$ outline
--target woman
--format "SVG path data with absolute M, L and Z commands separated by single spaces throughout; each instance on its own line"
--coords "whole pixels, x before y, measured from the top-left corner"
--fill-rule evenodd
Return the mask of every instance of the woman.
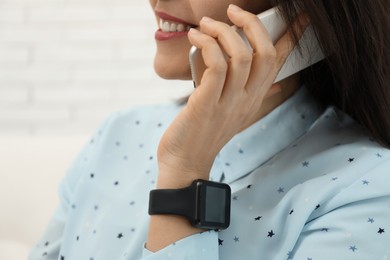
M 162 77 L 168 79 L 191 79 L 187 53 L 192 44 L 200 48 L 207 68 L 198 87 L 184 104 L 145 106 L 121 111 L 109 116 L 82 151 L 60 186 L 61 203 L 42 238 L 30 254 L 31 259 L 388 259 L 390 255 L 390 188 L 390 152 L 386 147 L 390 147 L 390 73 L 389 0 L 370 1 L 248 0 L 149 0 L 162 29 L 156 32 L 157 53 L 155 59 L 155 70 Z M 230 227 L 219 231 L 208 230 L 207 226 L 192 225 L 186 218 L 173 214 L 154 214 L 165 207 L 164 203 L 152 201 L 148 217 L 149 191 L 158 188 L 175 190 L 188 187 L 196 179 L 209 180 L 230 184 L 231 202 Z M 308 23 L 312 24 L 327 59 L 276 84 L 272 84 L 278 72 Z M 290 28 L 274 45 L 255 15 L 275 5 L 279 7 Z M 250 52 L 235 31 L 230 28 L 233 23 L 243 29 L 255 53 Z M 221 199 L 213 201 L 213 207 L 198 210 L 208 212 L 220 206 Z M 229 61 L 225 61 L 223 51 L 229 55 Z

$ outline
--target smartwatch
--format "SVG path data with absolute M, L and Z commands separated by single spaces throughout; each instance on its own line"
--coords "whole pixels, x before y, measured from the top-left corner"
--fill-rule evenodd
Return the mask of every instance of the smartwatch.
M 151 190 L 149 196 L 149 215 L 168 214 L 179 215 L 187 218 L 194 227 L 206 229 L 225 229 L 229 226 L 230 222 L 231 194 L 231 190 L 229 185 L 222 183 L 214 182 L 205 180 L 197 179 L 188 187 L 177 189 L 161 189 Z

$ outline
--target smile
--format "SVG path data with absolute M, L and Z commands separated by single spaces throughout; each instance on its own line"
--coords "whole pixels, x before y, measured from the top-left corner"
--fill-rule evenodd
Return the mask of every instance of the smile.
M 162 11 L 158 11 L 156 10 L 155 12 L 159 19 L 158 24 L 159 29 L 156 31 L 155 35 L 155 39 L 160 41 L 164 41 L 173 39 L 177 38 L 181 38 L 187 35 L 188 31 L 192 28 L 197 27 L 197 25 L 191 24 L 191 23 L 174 16 Z
M 164 32 L 180 32 L 189 31 L 191 27 L 190 25 L 186 25 L 179 23 L 177 23 L 161 19 L 160 18 L 159 28 Z

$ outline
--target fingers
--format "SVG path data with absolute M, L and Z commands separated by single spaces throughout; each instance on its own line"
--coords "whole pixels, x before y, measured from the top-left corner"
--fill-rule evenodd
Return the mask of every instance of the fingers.
M 294 48 L 294 43 L 293 36 L 288 30 L 274 45 L 270 36 L 266 29 L 256 15 L 245 11 L 233 5 L 229 5 L 228 14 L 231 21 L 237 26 L 242 28 L 253 50 L 253 54 L 248 48 L 239 34 L 230 26 L 222 22 L 217 21 L 205 17 L 200 21 L 201 32 L 192 29 L 188 35 L 191 43 L 202 50 L 202 55 L 207 68 L 203 75 L 199 90 L 196 94 L 200 97 L 204 96 L 205 101 L 209 96 L 209 100 L 213 103 L 222 101 L 233 102 L 242 95 L 246 95 L 252 98 L 253 103 L 260 101 L 265 97 L 277 92 L 275 90 L 280 91 L 280 88 L 271 88 L 273 82 L 284 63 Z M 308 22 L 303 15 L 302 17 L 297 18 L 298 22 L 292 26 L 299 26 L 293 30 L 296 32 L 304 31 L 299 29 L 305 27 Z
M 200 24 L 202 32 L 216 39 L 216 40 L 220 46 L 227 55 L 227 63 L 228 69 L 225 84 L 223 88 L 223 92 L 221 94 L 221 99 L 227 99 L 230 103 L 237 95 L 237 91 L 241 91 L 244 90 L 251 68 L 252 58 L 252 54 L 242 39 L 232 27 L 226 24 L 204 16 Z
M 219 100 L 222 92 L 226 77 L 227 69 L 227 65 L 223 53 L 215 39 L 207 35 L 202 33 L 195 29 L 191 29 L 188 34 L 188 37 L 191 43 L 199 49 L 201 50 L 203 59 L 205 64 L 207 68 L 204 72 L 202 79 L 199 86 L 196 90 L 192 95 L 198 98 L 197 99 L 205 105 L 210 104 L 216 104 Z
M 257 16 L 249 12 L 239 9 L 235 5 L 230 5 L 228 11 L 228 15 L 230 19 L 235 25 L 243 30 L 253 50 L 253 56 L 251 73 L 246 84 L 246 89 L 249 95 L 265 95 L 267 92 L 270 86 L 264 84 L 264 83 L 271 71 L 276 60 L 277 54 L 271 38 L 266 29 Z
M 242 10 L 233 5 L 230 5 L 228 11 L 228 15 L 231 21 L 237 26 L 242 28 L 253 50 L 252 70 L 247 83 L 246 88 L 249 95 L 265 95 L 268 91 L 286 60 L 291 53 L 295 46 L 293 36 L 289 30 L 279 39 L 275 45 L 273 44 L 270 36 L 266 29 L 257 16 L 251 13 Z M 300 15 L 292 25 L 293 27 L 293 31 L 297 33 L 298 40 L 300 38 L 309 22 L 305 15 Z

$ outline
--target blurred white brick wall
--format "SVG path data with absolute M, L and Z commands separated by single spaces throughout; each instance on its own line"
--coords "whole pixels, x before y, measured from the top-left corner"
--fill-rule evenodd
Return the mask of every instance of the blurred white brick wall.
M 153 72 L 153 59 L 155 51 L 154 33 L 156 29 L 154 17 L 148 0 L 0 0 L 0 136 L 25 135 L 31 136 L 56 135 L 91 134 L 100 122 L 111 112 L 134 105 L 169 101 L 190 93 L 192 86 L 192 82 L 162 80 Z

